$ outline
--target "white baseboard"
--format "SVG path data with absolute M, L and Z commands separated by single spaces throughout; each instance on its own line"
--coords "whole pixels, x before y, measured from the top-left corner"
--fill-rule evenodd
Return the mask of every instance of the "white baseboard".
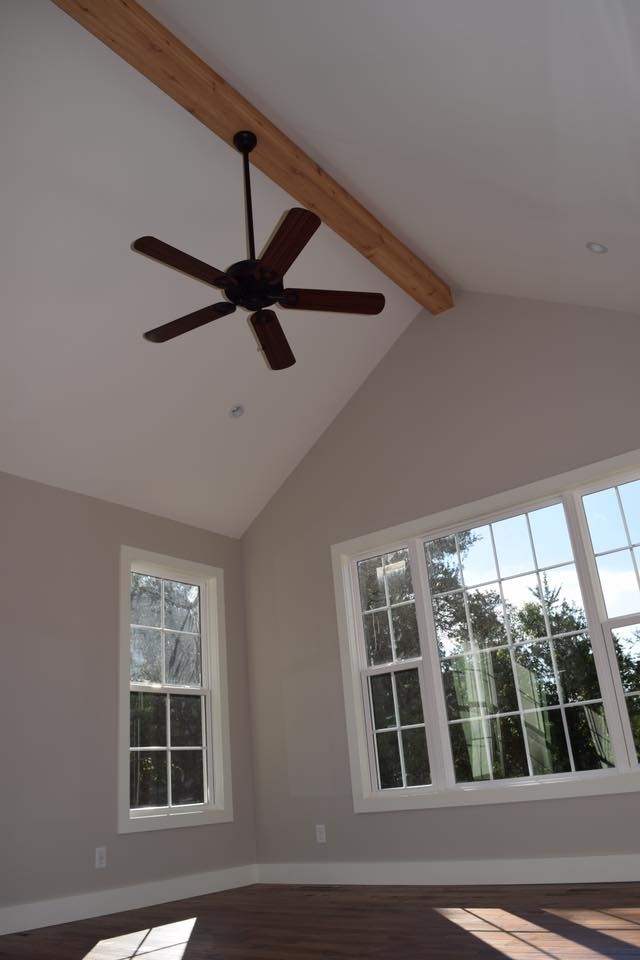
M 435 861 L 407 862 L 359 862 L 264 863 L 257 866 L 257 879 L 259 883 L 390 885 L 445 885 L 536 884 L 640 881 L 640 854 L 560 858 L 504 860 Z
M 640 881 L 640 854 L 565 858 L 494 860 L 391 862 L 323 862 L 250 864 L 164 880 L 0 908 L 0 935 L 88 918 L 216 892 L 255 883 L 357 885 L 462 885 L 636 882 Z
M 255 863 L 163 880 L 104 890 L 72 896 L 0 908 L 0 935 L 83 919 L 211 893 L 255 883 L 257 879 L 257 869 Z

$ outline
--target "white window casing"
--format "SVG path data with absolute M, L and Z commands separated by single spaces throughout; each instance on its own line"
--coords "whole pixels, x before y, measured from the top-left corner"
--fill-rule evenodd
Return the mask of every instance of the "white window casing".
M 608 617 L 583 500 L 587 494 L 640 479 L 640 452 L 635 452 L 395 527 L 334 545 L 332 552 L 354 807 L 356 813 L 621 793 L 640 790 L 638 755 L 627 704 L 640 705 L 621 682 L 611 630 L 640 624 L 640 606 L 617 617 Z M 521 722 L 536 709 L 540 715 L 562 717 L 571 770 L 534 775 L 527 734 L 523 738 L 529 775 L 482 780 L 456 781 L 449 728 L 473 721 L 451 719 L 447 710 L 423 543 L 541 509 L 554 503 L 563 505 L 588 631 L 601 695 L 593 704 L 604 712 L 604 732 L 613 767 L 605 769 L 582 769 L 574 762 L 566 715 L 577 717 L 577 705 L 562 697 L 555 708 L 523 707 L 519 690 L 516 716 Z M 394 646 L 388 662 L 368 663 L 362 624 L 371 608 L 362 609 L 356 564 L 404 549 L 408 552 L 421 654 L 411 659 L 397 660 Z M 395 681 L 388 683 L 394 699 L 400 760 L 397 774 L 404 785 L 382 788 L 378 756 L 380 727 L 376 725 L 369 684 L 371 676 L 394 674 L 412 668 L 418 669 L 431 782 L 407 787 Z M 628 543 L 624 548 L 633 560 L 640 590 L 640 548 L 631 536 L 624 520 Z M 538 563 L 536 576 L 540 585 L 552 565 Z M 475 657 L 457 657 L 475 662 L 486 653 L 475 648 Z M 482 719 L 484 736 L 494 718 Z M 498 574 L 500 592 L 508 577 Z M 389 591 L 385 585 L 387 607 L 391 618 Z M 561 673 L 554 659 L 556 682 Z M 509 640 L 511 663 L 516 664 Z M 548 644 L 552 654 L 558 641 Z
M 118 754 L 118 832 L 125 833 L 226 822 L 233 820 L 228 703 L 223 569 L 179 559 L 123 545 L 120 556 L 119 597 L 120 624 L 119 669 Z M 167 723 L 166 736 L 171 737 L 168 717 L 171 696 L 193 695 L 203 703 L 202 716 L 204 783 L 203 802 L 171 806 L 171 765 L 168 760 L 167 789 L 169 798 L 164 806 L 145 806 L 130 808 L 130 758 L 132 751 L 144 749 L 130 744 L 130 696 L 132 692 L 166 695 Z M 136 682 L 131 679 L 131 637 L 130 602 L 132 573 L 197 586 L 199 593 L 201 683 L 184 688 L 163 676 L 163 682 Z M 172 746 L 169 738 L 166 751 L 197 750 L 199 745 Z M 161 639 L 164 645 L 164 626 Z

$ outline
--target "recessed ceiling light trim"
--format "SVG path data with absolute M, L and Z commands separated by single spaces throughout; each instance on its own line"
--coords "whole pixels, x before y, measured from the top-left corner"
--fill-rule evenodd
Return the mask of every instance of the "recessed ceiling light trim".
M 586 243 L 586 247 L 590 252 L 598 254 L 603 254 L 608 252 L 608 247 L 604 244 L 597 242 L 590 241 Z
M 239 403 L 232 406 L 229 411 L 229 416 L 233 418 L 237 418 L 242 416 L 244 414 L 245 410 L 244 406 Z

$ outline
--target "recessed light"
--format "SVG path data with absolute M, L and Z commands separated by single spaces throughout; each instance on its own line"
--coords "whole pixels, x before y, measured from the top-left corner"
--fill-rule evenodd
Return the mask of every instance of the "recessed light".
M 587 242 L 586 247 L 590 252 L 598 254 L 603 254 L 608 252 L 608 247 L 602 243 L 596 242 Z
M 246 410 L 242 404 L 234 404 L 229 411 L 229 416 L 233 418 L 237 418 L 242 416 Z

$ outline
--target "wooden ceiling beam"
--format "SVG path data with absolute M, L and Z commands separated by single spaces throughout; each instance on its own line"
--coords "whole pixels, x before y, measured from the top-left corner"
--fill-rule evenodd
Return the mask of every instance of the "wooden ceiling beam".
M 338 183 L 209 66 L 134 0 L 51 0 L 59 7 L 231 146 L 237 130 L 248 129 L 256 133 L 259 143 L 251 155 L 252 163 L 305 207 L 315 212 L 323 222 L 370 261 L 421 305 L 436 314 L 453 306 L 452 294 L 447 284 Z

